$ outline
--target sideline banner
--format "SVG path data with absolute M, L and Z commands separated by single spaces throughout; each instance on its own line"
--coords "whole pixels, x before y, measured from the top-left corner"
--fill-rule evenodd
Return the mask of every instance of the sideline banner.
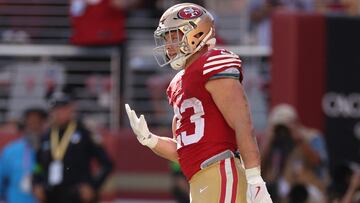
M 326 89 L 322 101 L 322 106 L 325 117 L 325 137 L 327 141 L 331 167 L 338 164 L 356 162 L 360 165 L 360 37 L 360 18 L 338 17 L 328 17 L 326 21 L 327 44 L 326 63 Z

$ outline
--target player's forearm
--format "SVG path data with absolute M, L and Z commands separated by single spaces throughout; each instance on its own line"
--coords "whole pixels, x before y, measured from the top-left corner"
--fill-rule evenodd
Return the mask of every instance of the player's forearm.
M 158 155 L 162 157 L 171 161 L 177 162 L 178 160 L 177 148 L 177 144 L 175 140 L 171 138 L 167 137 L 159 137 L 158 135 L 158 142 L 154 148 L 152 148 L 152 151 Z
M 243 109 L 239 111 L 239 115 L 237 119 L 234 120 L 237 122 L 233 122 L 236 135 L 237 144 L 246 169 L 252 168 L 260 166 L 260 154 L 255 136 L 254 136 L 249 106 L 244 92 L 242 102 L 240 102 L 240 108 Z
M 255 137 L 254 137 L 250 131 L 246 132 L 239 130 L 236 134 L 237 138 L 237 142 L 240 153 L 246 169 L 260 166 L 260 154 Z

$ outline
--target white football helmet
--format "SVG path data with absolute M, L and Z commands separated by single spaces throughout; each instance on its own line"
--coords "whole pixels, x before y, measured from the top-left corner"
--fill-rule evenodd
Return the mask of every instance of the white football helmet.
M 182 3 L 173 6 L 166 10 L 160 19 L 158 27 L 154 33 L 156 48 L 153 50 L 155 58 L 160 66 L 164 66 L 170 64 L 173 69 L 178 70 L 183 69 L 186 63 L 186 60 L 192 55 L 201 49 L 206 43 L 210 46 L 214 46 L 216 42 L 215 38 L 214 19 L 212 15 L 204 8 L 198 5 L 191 3 Z M 172 54 L 169 54 L 168 46 L 176 47 L 176 55 Z M 166 33 L 168 36 L 166 41 L 165 39 Z

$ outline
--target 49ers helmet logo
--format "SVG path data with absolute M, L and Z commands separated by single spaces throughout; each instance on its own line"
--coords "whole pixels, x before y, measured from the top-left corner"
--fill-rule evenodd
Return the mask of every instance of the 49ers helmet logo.
M 182 9 L 177 13 L 179 14 L 177 14 L 179 18 L 184 19 L 191 19 L 196 18 L 202 15 L 203 13 L 203 11 L 198 8 L 194 7 L 186 7 Z

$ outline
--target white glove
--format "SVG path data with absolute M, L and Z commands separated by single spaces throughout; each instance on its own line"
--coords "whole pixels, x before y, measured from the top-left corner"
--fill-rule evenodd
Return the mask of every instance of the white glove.
M 255 168 L 247 169 L 245 171 L 248 186 L 247 189 L 247 203 L 272 203 L 272 201 L 266 187 L 265 183 L 260 174 L 260 168 L 256 167 Z
M 141 144 L 150 148 L 154 148 L 157 144 L 158 140 L 158 137 L 150 132 L 148 128 L 147 123 L 143 115 L 140 116 L 140 118 L 138 118 L 134 110 L 131 110 L 130 106 L 127 104 L 125 104 L 126 111 L 129 118 L 130 124 L 132 129 L 136 136 L 138 140 Z

